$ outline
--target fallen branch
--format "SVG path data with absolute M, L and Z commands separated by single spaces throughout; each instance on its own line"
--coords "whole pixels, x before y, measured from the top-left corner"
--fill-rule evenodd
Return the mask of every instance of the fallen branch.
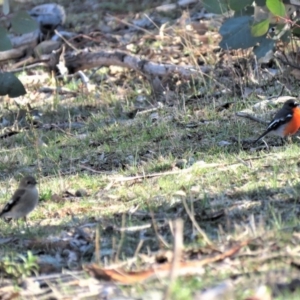
M 117 51 L 101 51 L 97 52 L 81 52 L 76 54 L 70 55 L 65 56 L 66 66 L 71 74 L 81 70 L 113 65 L 132 69 L 147 75 L 163 76 L 176 73 L 181 75 L 184 77 L 189 78 L 194 75 L 195 76 L 202 75 L 211 71 L 213 69 L 209 66 L 179 66 L 171 64 L 161 64 L 152 62 L 129 54 L 125 52 Z

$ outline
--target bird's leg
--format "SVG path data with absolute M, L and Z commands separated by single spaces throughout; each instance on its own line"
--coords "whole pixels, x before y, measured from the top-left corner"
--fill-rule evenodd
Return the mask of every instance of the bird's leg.
M 27 222 L 27 218 L 25 215 L 23 218 L 23 222 L 24 221 L 26 225 L 26 229 L 29 230 L 28 223 Z
M 286 138 L 286 142 L 289 144 L 293 143 L 292 142 L 292 138 L 293 137 L 289 136 Z

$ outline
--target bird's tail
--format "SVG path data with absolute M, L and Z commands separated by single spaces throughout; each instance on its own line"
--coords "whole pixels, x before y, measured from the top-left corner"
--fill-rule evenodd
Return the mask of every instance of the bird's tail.
M 262 139 L 265 135 L 269 133 L 269 130 L 267 130 L 262 134 L 254 141 L 253 140 L 252 144 L 258 143 L 257 142 Z

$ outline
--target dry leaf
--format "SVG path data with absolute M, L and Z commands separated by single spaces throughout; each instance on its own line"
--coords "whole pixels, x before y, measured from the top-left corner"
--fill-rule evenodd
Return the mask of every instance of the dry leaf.
M 120 269 L 108 269 L 102 268 L 95 264 L 86 265 L 84 268 L 90 273 L 90 275 L 100 280 L 113 281 L 119 282 L 125 284 L 132 284 L 144 281 L 151 278 L 156 277 L 160 278 L 169 276 L 172 265 L 172 263 L 166 263 L 161 265 L 154 265 L 148 269 L 141 271 L 128 271 Z M 198 260 L 179 262 L 177 266 L 176 273 L 179 276 L 193 275 L 198 274 L 198 275 L 203 273 L 203 267 L 208 264 L 223 260 L 236 254 L 240 249 L 248 244 L 250 240 L 247 240 L 235 246 L 223 253 L 197 261 Z

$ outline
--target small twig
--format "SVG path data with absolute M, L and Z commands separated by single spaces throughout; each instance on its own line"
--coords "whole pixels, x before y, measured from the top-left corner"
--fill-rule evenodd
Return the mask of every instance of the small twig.
M 100 251 L 100 247 L 101 249 L 100 244 L 101 241 L 100 236 L 100 228 L 99 223 L 96 228 L 95 245 L 95 263 L 96 261 L 97 265 L 100 265 L 101 263 L 101 261 L 100 256 L 101 258 Z
M 195 164 L 187 169 L 175 171 L 170 171 L 158 173 L 147 174 L 134 176 L 132 177 L 124 177 L 116 178 L 112 179 L 112 180 L 104 190 L 108 190 L 109 189 L 116 183 L 132 181 L 139 180 L 143 180 L 157 177 L 170 175 L 183 174 L 187 172 L 190 172 L 195 166 Z M 209 164 L 206 164 L 200 165 L 204 168 L 215 168 L 224 169 L 224 167 L 236 167 L 236 166 L 241 164 L 242 163 L 224 164 L 213 163 Z M 88 169 L 93 172 L 97 173 L 101 173 L 98 171 L 94 170 L 94 172 L 92 168 L 85 167 Z M 79 166 L 83 167 L 82 165 Z
M 265 140 L 264 139 L 263 137 L 261 140 L 261 142 L 262 140 L 265 145 L 268 150 L 269 148 L 269 147 Z
M 158 241 L 159 241 L 159 246 L 161 247 L 163 246 L 167 248 L 170 248 L 170 246 L 163 238 L 159 233 L 157 227 L 157 225 L 155 221 L 156 221 L 152 210 L 151 207 L 150 208 L 148 201 L 147 203 L 149 208 L 152 224 L 153 229 Z
M 46 67 L 47 69 L 48 65 L 48 64 L 44 62 L 39 62 L 29 65 L 27 65 L 22 67 L 10 70 L 8 70 L 12 73 L 22 72 L 26 70 L 34 69 L 40 67 Z M 43 61 L 48 61 L 51 59 L 46 59 Z
M 285 86 L 283 85 L 281 90 L 279 94 L 277 96 L 273 96 L 267 99 L 269 100 L 281 97 L 285 89 Z
M 145 12 L 144 15 L 152 24 L 153 25 L 155 26 L 157 30 L 160 30 L 160 27 L 148 16 Z
M 145 240 L 141 239 L 138 244 L 133 257 L 137 257 L 137 256 L 139 253 L 144 243 L 144 241 Z
M 67 39 L 56 30 L 54 30 L 55 34 L 59 36 L 68 46 L 78 53 L 80 51 L 74 47 Z
M 78 127 L 76 126 L 80 123 L 72 122 L 68 122 L 70 123 L 53 124 L 55 123 L 49 124 L 43 124 L 41 128 L 41 129 L 46 130 L 57 130 L 68 136 L 75 137 L 75 134 L 70 133 L 63 129 L 64 128 L 71 128 L 72 130 L 72 126 L 76 128 L 77 129 Z M 82 127 L 84 126 L 83 124 Z M 68 126 L 70 127 L 67 127 Z
M 83 71 L 79 70 L 77 73 L 80 78 L 85 86 L 87 86 L 89 82 L 89 78 L 85 75 Z
M 139 226 L 123 227 L 119 228 L 115 228 L 116 231 L 125 232 L 134 232 L 144 230 L 150 228 L 151 228 L 152 225 L 150 223 L 148 224 L 141 225 Z
M 285 58 L 286 60 L 284 61 L 280 56 L 276 55 L 275 57 L 283 63 L 296 69 L 300 70 L 300 67 L 297 65 L 289 61 L 285 53 L 283 51 L 282 54 Z
M 72 91 L 65 88 L 60 88 L 44 86 L 44 87 L 39 88 L 38 92 L 39 91 L 41 93 L 53 93 L 61 95 L 71 94 L 71 96 L 77 96 L 78 94 L 78 92 Z
M 175 171 L 170 171 L 166 172 L 149 174 L 140 175 L 129 177 L 124 177 L 112 179 L 108 185 L 103 189 L 105 190 L 109 190 L 115 185 L 113 184 L 124 182 L 140 180 L 144 180 L 146 179 L 158 177 L 162 176 L 171 175 L 183 173 L 183 172 L 189 170 L 187 169 L 183 170 Z M 95 170 L 89 167 L 79 164 L 79 166 L 88 170 L 94 173 L 101 174 L 107 174 L 107 173 Z
M 115 262 L 118 262 L 121 251 L 125 237 L 125 231 L 121 231 L 121 235 L 119 243 L 117 249 L 115 260 Z M 126 217 L 126 216 L 124 213 L 122 216 L 122 227 L 125 227 Z
M 36 62 L 36 59 L 35 59 L 31 56 L 28 57 L 16 63 L 12 66 L 11 65 L 11 69 L 22 68 L 23 70 L 23 67 L 31 63 Z
M 203 240 L 209 245 L 211 245 L 213 244 L 207 236 L 206 234 L 200 227 L 196 221 L 190 210 L 187 205 L 185 198 L 182 198 L 182 201 L 185 209 L 193 225 L 201 236 L 202 236 Z
M 78 164 L 77 166 L 81 168 L 85 169 L 92 172 L 93 173 L 105 175 L 112 175 L 113 172 L 99 171 L 96 170 L 90 167 L 86 166 L 82 164 Z
M 107 15 L 109 16 L 121 23 L 122 23 L 130 27 L 137 28 L 135 29 L 140 30 L 151 36 L 156 36 L 153 33 L 141 27 L 134 24 L 128 22 L 115 16 L 108 14 Z
M 154 108 L 147 109 L 140 111 L 139 110 L 136 114 L 136 116 L 138 115 L 150 113 L 158 110 L 163 107 L 159 105 L 158 107 L 154 107 Z
M 262 124 L 266 125 L 270 122 L 262 120 L 254 116 L 249 114 L 250 113 L 241 112 L 237 112 L 236 115 L 240 117 L 246 118 L 251 120 Z
M 138 259 L 137 256 L 132 256 L 134 257 L 128 258 L 127 257 L 125 261 L 122 261 L 115 263 L 111 261 L 109 265 L 109 268 L 112 269 L 120 269 L 129 265 L 130 265 L 134 264 L 137 260 Z
M 174 221 L 173 220 L 174 239 L 173 256 L 169 277 L 169 282 L 167 287 L 165 291 L 163 299 L 166 300 L 170 299 L 171 289 L 174 282 L 178 274 L 177 270 L 179 266 L 179 261 L 180 263 L 183 247 L 183 229 L 184 225 L 182 219 L 178 219 Z
M 19 151 L 28 148 L 24 146 L 25 147 L 18 147 L 10 149 L 4 149 L 0 150 L 0 153 L 11 152 L 15 151 Z
M 252 169 L 253 167 L 250 160 L 250 163 L 246 163 L 246 161 L 236 156 L 235 158 L 244 165 L 249 168 Z
M 141 179 L 145 179 L 157 177 L 169 175 L 180 174 L 180 173 L 184 173 L 187 169 L 183 170 L 173 171 L 169 171 L 158 173 L 147 174 L 134 176 L 130 177 L 117 178 L 116 181 L 121 182 L 132 181 Z

